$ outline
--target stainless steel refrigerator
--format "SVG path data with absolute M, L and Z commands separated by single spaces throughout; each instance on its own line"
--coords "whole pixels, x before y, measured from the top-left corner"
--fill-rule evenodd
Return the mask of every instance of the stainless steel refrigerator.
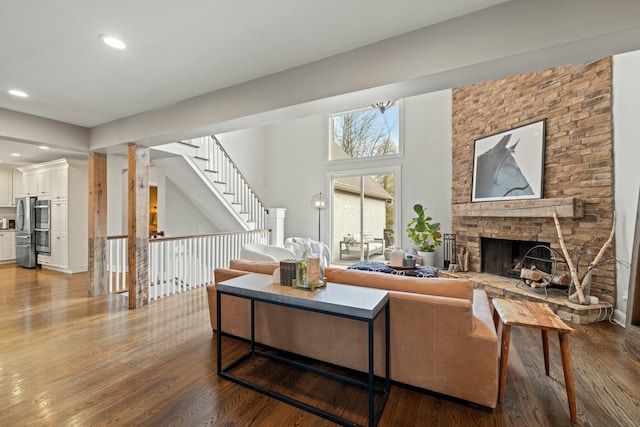
M 16 199 L 16 229 L 15 233 L 16 249 L 16 264 L 23 267 L 32 268 L 37 267 L 37 259 L 35 235 L 35 209 L 36 197 L 23 197 Z

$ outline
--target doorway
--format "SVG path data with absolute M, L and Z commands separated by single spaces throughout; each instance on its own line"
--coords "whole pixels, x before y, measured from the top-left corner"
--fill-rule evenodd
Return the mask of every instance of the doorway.
M 149 189 L 149 236 L 153 237 L 158 235 L 158 186 L 150 186 Z

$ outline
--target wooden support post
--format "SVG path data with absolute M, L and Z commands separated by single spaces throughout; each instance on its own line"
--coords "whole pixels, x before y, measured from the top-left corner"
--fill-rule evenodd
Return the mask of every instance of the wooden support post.
M 90 153 L 88 170 L 89 178 L 88 240 L 88 259 L 89 265 L 88 270 L 89 283 L 88 296 L 101 296 L 108 294 L 107 248 L 107 163 L 106 154 Z
M 148 225 L 149 211 L 149 148 L 135 145 L 129 145 L 128 150 L 128 267 L 127 282 L 129 293 L 129 308 L 134 309 L 149 303 L 149 229 Z

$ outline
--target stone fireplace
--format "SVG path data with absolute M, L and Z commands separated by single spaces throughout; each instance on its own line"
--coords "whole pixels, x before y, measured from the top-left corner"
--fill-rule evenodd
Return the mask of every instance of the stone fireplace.
M 561 253 L 552 216 L 554 211 L 558 212 L 565 240 L 570 252 L 596 236 L 608 237 L 612 225 L 614 208 L 613 169 L 611 58 L 606 58 L 586 65 L 559 67 L 454 89 L 452 109 L 453 114 L 452 225 L 458 251 L 464 248 L 469 254 L 469 270 L 479 273 L 489 265 L 500 271 L 533 242 L 542 242 Z M 543 197 L 539 199 L 483 202 L 471 202 L 474 148 L 474 140 L 538 121 L 546 120 L 543 178 Z M 590 292 L 604 302 L 615 304 L 615 269 L 612 263 L 594 270 Z M 493 243 L 504 256 L 488 255 L 483 244 L 485 240 Z M 589 246 L 586 257 L 593 258 L 604 240 Z M 496 240 L 522 242 L 514 249 L 511 243 L 495 243 Z

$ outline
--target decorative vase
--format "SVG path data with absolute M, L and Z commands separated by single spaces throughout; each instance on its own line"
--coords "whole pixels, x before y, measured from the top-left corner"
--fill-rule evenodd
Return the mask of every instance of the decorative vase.
M 391 251 L 389 265 L 393 267 L 401 267 L 403 266 L 404 256 L 404 252 L 401 248 L 396 248 Z
M 576 288 L 575 284 L 572 279 L 569 286 L 569 291 L 568 296 L 569 302 L 581 305 L 590 305 L 590 291 L 591 275 L 588 275 L 588 277 L 583 278 L 582 281 L 584 283 L 584 287 L 582 289 L 582 299 Z
M 302 288 L 307 288 L 314 289 L 325 285 L 324 278 L 324 264 L 322 254 L 322 244 L 311 244 L 310 240 L 306 240 L 298 243 L 296 246 L 296 286 Z
M 422 265 L 424 266 L 428 266 L 435 267 L 436 261 L 436 255 L 435 251 L 431 252 L 428 252 L 418 251 L 418 255 L 422 258 Z

